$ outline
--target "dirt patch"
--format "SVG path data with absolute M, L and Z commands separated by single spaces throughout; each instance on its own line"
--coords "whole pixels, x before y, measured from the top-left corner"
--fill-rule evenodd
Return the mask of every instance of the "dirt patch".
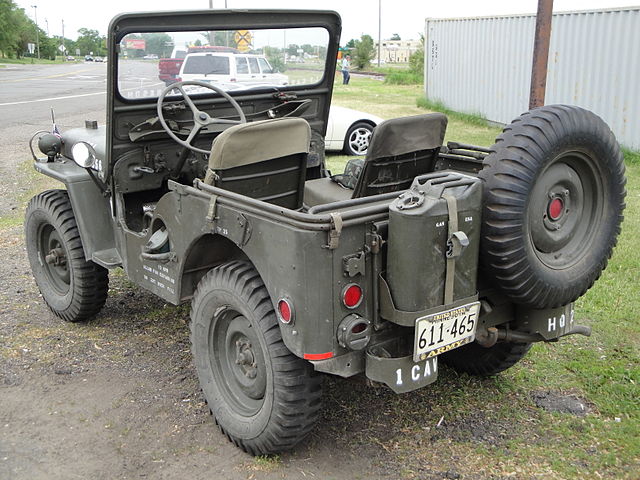
M 553 391 L 538 391 L 531 394 L 532 399 L 537 407 L 549 412 L 553 412 L 569 414 L 577 416 L 584 416 L 591 412 L 592 408 L 586 400 L 574 394 L 565 394 L 561 392 Z
M 467 442 L 482 443 L 492 446 L 499 446 L 512 436 L 513 427 L 504 421 L 489 418 L 482 412 L 474 412 L 467 415 L 449 420 L 444 419 L 432 430 L 431 441 L 446 439 L 458 442 Z

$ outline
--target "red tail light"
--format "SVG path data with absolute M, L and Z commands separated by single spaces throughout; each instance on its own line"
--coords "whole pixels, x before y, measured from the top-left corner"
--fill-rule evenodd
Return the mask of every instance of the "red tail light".
M 343 303 L 347 308 L 352 309 L 358 307 L 361 303 L 363 298 L 363 294 L 362 290 L 360 286 L 356 284 L 351 284 L 346 286 L 343 290 L 342 295 L 342 299 Z
M 278 301 L 277 308 L 278 317 L 281 322 L 285 324 L 289 324 L 293 321 L 294 317 L 294 312 L 293 307 L 289 300 L 283 298 Z

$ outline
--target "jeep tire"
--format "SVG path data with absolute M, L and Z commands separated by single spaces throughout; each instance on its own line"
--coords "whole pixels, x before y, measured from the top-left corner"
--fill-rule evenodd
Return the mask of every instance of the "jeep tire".
M 619 233 L 626 196 L 623 156 L 614 135 L 603 121 L 593 113 L 575 106 L 552 105 L 531 110 L 514 120 L 496 140 L 479 175 L 484 181 L 483 219 L 481 255 L 483 269 L 491 280 L 516 303 L 534 308 L 553 308 L 573 302 L 590 288 L 600 275 L 611 255 Z
M 271 299 L 259 275 L 253 266 L 246 262 L 235 261 L 213 268 L 200 281 L 192 301 L 191 318 L 192 350 L 201 387 L 217 424 L 230 441 L 252 455 L 277 453 L 292 448 L 308 434 L 318 419 L 321 403 L 321 378 L 308 362 L 293 355 L 283 342 Z
M 460 373 L 465 373 L 477 376 L 490 376 L 495 375 L 513 366 L 523 358 L 531 347 L 531 343 L 512 343 L 506 342 L 498 343 L 488 348 L 486 348 L 474 342 L 453 350 L 442 355 L 442 361 Z
M 50 190 L 41 193 L 32 198 L 26 210 L 25 229 L 27 254 L 38 287 L 47 305 L 55 315 L 67 321 L 74 322 L 90 319 L 100 311 L 106 300 L 108 292 L 108 270 L 90 261 L 86 260 L 82 243 L 68 194 L 63 190 Z

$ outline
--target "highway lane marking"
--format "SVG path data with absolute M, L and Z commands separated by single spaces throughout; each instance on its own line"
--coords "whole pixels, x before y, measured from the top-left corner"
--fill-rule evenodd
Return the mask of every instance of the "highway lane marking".
M 31 77 L 22 78 L 18 79 L 13 79 L 3 80 L 3 83 L 16 82 L 36 80 L 47 79 L 75 75 L 82 72 L 93 71 L 95 70 L 92 68 L 85 68 L 87 69 L 76 70 L 69 72 L 58 74 L 51 75 L 47 76 Z
M 57 100 L 62 100 L 76 98 L 107 94 L 103 90 L 102 92 L 98 92 L 83 94 L 72 95 L 55 97 L 25 101 L 12 102 L 4 103 L 0 104 L 0 107 L 4 106 L 8 106 L 26 104 L 34 103 L 39 102 L 45 102 Z
M 4 106 L 8 106 L 41 102 L 46 102 L 50 101 L 76 98 L 107 94 L 103 90 L 102 92 L 98 92 L 82 94 L 63 96 L 32 100 L 2 103 L 0 103 L 0 107 Z M 123 89 L 122 92 L 127 91 L 132 91 L 141 89 L 137 87 L 135 88 Z M 158 85 L 162 85 L 162 83 L 158 82 L 147 87 L 150 88 Z

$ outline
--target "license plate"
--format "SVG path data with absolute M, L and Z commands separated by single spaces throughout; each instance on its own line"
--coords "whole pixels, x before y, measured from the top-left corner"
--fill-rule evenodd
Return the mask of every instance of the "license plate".
M 474 340 L 477 326 L 480 307 L 480 302 L 475 302 L 423 317 L 417 319 L 414 349 L 414 361 L 420 361 L 446 352 L 459 347 Z

